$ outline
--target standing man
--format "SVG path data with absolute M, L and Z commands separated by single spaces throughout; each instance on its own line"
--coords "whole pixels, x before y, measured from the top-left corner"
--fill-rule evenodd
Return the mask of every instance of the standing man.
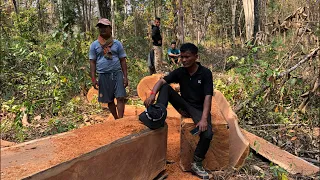
M 108 107 L 115 119 L 122 118 L 124 113 L 125 105 L 125 101 L 124 99 L 126 95 L 125 87 L 128 85 L 127 70 L 126 58 L 126 54 L 122 45 L 118 40 L 114 40 L 112 36 L 112 31 L 111 22 L 107 19 L 101 18 L 96 26 L 97 26 L 99 30 L 99 35 L 98 39 L 91 44 L 89 52 L 90 66 L 90 72 L 93 86 L 95 89 L 99 89 L 98 101 L 102 103 L 108 103 Z M 96 79 L 96 71 L 98 74 L 98 82 Z M 117 107 L 114 101 L 115 97 L 117 100 Z
M 160 68 L 162 65 L 162 38 L 160 30 L 160 18 L 156 16 L 154 25 L 152 25 L 152 38 L 153 42 L 154 56 L 154 62 L 155 70 L 156 72 L 160 70 Z
M 180 50 L 176 48 L 176 42 L 174 41 L 172 42 L 171 43 L 171 48 L 168 49 L 168 55 L 170 59 L 170 64 L 178 64 L 180 61 Z
M 211 71 L 196 61 L 198 58 L 198 49 L 194 44 L 186 43 L 181 46 L 181 60 L 183 67 L 176 69 L 155 84 L 149 96 L 144 103 L 146 107 L 154 103 L 156 95 L 159 91 L 157 102 L 167 107 L 169 101 L 179 113 L 185 117 L 191 117 L 198 128 L 200 133 L 200 139 L 195 150 L 193 160 L 191 167 L 192 172 L 203 179 L 209 179 L 209 173 L 203 169 L 202 163 L 208 150 L 213 136 L 210 111 L 211 107 L 211 102 L 213 94 L 213 80 Z M 181 97 L 169 84 L 172 83 L 179 83 L 180 87 Z

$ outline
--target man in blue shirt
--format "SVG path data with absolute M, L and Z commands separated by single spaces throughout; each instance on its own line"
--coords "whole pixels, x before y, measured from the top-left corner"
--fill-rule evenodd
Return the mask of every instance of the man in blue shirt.
M 97 40 L 93 42 L 90 46 L 89 54 L 90 64 L 90 72 L 93 86 L 95 89 L 99 89 L 98 101 L 102 103 L 108 103 L 108 107 L 115 119 L 122 118 L 124 113 L 125 103 L 124 98 L 126 95 L 125 87 L 128 85 L 127 70 L 126 58 L 126 54 L 122 45 L 120 41 L 112 39 L 112 33 L 111 22 L 107 19 L 103 18 L 99 20 L 97 25 L 100 34 Z M 114 98 L 118 99 L 117 100 L 117 106 L 115 105 Z M 96 79 L 96 73 L 98 73 L 98 82 Z
M 175 64 L 179 63 L 180 57 L 180 50 L 176 48 L 176 42 L 171 42 L 171 48 L 168 49 L 168 55 L 170 59 L 170 64 L 173 64 L 171 63 Z

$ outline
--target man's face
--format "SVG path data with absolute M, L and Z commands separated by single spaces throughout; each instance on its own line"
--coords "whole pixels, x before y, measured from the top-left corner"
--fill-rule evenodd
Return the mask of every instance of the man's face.
M 171 44 L 171 48 L 174 49 L 176 48 L 176 44 Z
M 198 54 L 194 54 L 189 51 L 185 51 L 187 52 L 181 52 L 181 61 L 183 65 L 183 66 L 187 68 L 193 66 L 196 61 L 198 57 Z
M 99 24 L 98 29 L 99 27 L 99 32 L 102 37 L 106 37 L 107 38 L 111 37 L 112 33 L 112 29 L 111 26 L 107 25 L 105 25 Z
M 155 25 L 159 27 L 160 25 L 160 21 L 156 19 L 155 21 Z

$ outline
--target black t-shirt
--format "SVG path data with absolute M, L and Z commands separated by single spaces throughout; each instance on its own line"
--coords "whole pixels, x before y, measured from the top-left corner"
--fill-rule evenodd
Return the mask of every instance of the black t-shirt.
M 160 29 L 158 26 L 152 25 L 152 33 L 153 45 L 156 46 L 162 46 L 162 38 L 161 34 Z M 159 44 L 160 39 L 161 41 Z
M 186 68 L 182 67 L 178 68 L 173 71 L 168 75 L 164 77 L 164 79 L 168 84 L 173 83 L 179 83 L 180 87 L 180 90 L 182 98 L 195 108 L 203 110 L 203 106 L 204 100 L 206 95 L 213 95 L 213 83 L 212 72 L 207 68 L 198 63 L 199 66 L 196 72 L 195 72 L 191 77 Z

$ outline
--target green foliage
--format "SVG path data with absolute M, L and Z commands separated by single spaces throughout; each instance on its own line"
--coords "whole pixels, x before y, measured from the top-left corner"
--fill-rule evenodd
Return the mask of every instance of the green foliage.
M 274 165 L 271 161 L 270 165 L 270 169 L 274 176 L 278 178 L 278 180 L 286 180 L 288 179 L 287 174 L 288 176 L 288 172 L 284 169 L 278 166 L 279 165 Z

